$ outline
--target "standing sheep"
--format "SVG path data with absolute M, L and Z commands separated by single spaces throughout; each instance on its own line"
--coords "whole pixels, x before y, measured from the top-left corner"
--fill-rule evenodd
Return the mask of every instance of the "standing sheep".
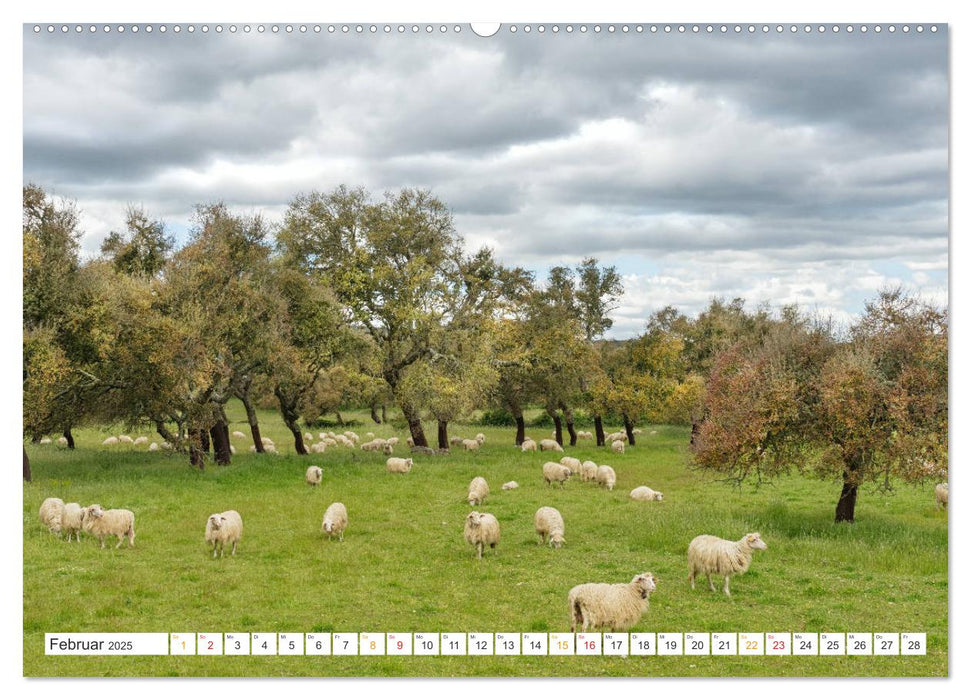
M 598 467 L 596 475 L 596 481 L 601 485 L 607 488 L 607 490 L 612 490 L 616 483 L 616 474 L 612 467 L 606 465 L 602 465 Z
M 663 501 L 663 493 L 655 491 L 646 486 L 638 486 L 630 492 L 630 499 L 637 501 Z
M 535 441 L 531 439 L 525 439 L 521 445 L 521 452 L 533 451 L 537 451 L 537 445 Z
M 497 546 L 500 536 L 499 524 L 496 518 L 491 514 L 474 511 L 467 516 L 465 522 L 464 533 L 466 541 L 476 549 L 477 558 L 481 560 L 485 544 L 494 550 Z
M 235 509 L 210 515 L 207 522 L 205 533 L 205 543 L 213 545 L 213 558 L 217 557 L 217 548 L 221 558 L 224 553 L 224 549 L 227 544 L 232 543 L 232 555 L 236 555 L 237 545 L 241 538 L 243 530 L 243 523 L 240 515 Z
M 485 439 L 485 435 L 483 433 L 479 433 L 475 435 L 474 440 L 478 442 L 480 445 L 484 443 Z
M 93 504 L 82 511 L 82 526 L 84 531 L 98 538 L 101 544 L 101 548 L 105 548 L 105 538 L 110 535 L 118 536 L 118 542 L 116 549 L 120 547 L 125 537 L 129 538 L 129 546 L 134 547 L 135 532 L 134 527 L 134 515 L 131 511 L 123 509 L 113 509 L 105 510 L 98 504 Z
M 78 503 L 69 503 L 64 505 L 61 518 L 61 529 L 63 533 L 68 533 L 68 543 L 76 536 L 76 541 L 80 543 L 80 533 L 82 529 L 83 515 L 83 510 Z
M 151 442 L 148 448 L 148 451 L 154 452 L 159 450 L 159 444 L 155 442 Z
M 570 611 L 571 632 L 586 631 L 590 628 L 609 628 L 612 632 L 625 631 L 638 622 L 649 606 L 649 595 L 656 590 L 656 580 L 652 573 L 646 572 L 635 576 L 628 584 L 586 583 L 573 587 L 569 592 L 568 599 Z
M 39 516 L 41 521 L 49 530 L 52 533 L 60 534 L 61 530 L 61 523 L 64 507 L 64 502 L 60 499 L 55 497 L 51 497 L 44 500 L 39 510 Z
M 56 443 L 59 446 L 64 447 L 68 446 L 68 441 L 66 437 L 62 436 L 61 436 L 57 438 Z
M 766 550 L 767 546 L 759 533 L 748 533 L 738 541 L 731 541 L 708 535 L 700 535 L 694 538 L 689 545 L 687 555 L 691 588 L 695 589 L 695 577 L 699 574 L 707 575 L 710 591 L 716 591 L 711 574 L 724 576 L 723 593 L 730 595 L 729 580 L 732 575 L 745 573 L 749 568 L 754 550 Z
M 481 476 L 477 476 L 470 482 L 467 499 L 470 505 L 481 505 L 490 492 L 489 487 L 485 479 Z
M 48 437 L 44 437 L 40 439 L 40 444 L 52 444 L 52 439 Z
M 948 483 L 941 483 L 936 485 L 935 492 L 936 503 L 938 507 L 946 509 L 948 504 L 949 488 Z
M 570 468 L 555 462 L 546 462 L 543 466 L 543 478 L 548 486 L 555 482 L 558 483 L 563 487 L 564 483 L 569 479 L 572 473 Z
M 386 463 L 386 469 L 388 473 L 407 473 L 411 471 L 413 464 L 413 458 L 400 458 L 390 457 Z
M 625 454 L 625 442 L 618 440 L 614 440 L 611 444 L 611 448 L 612 452 L 620 454 Z
M 307 468 L 305 475 L 305 480 L 308 485 L 315 487 L 319 485 L 322 479 L 322 469 L 318 466 L 314 465 Z
M 580 473 L 581 481 L 587 482 L 592 481 L 596 481 L 598 466 L 595 462 L 587 460 L 581 464 Z
M 339 536 L 339 541 L 343 542 L 343 533 L 348 523 L 348 516 L 346 508 L 343 503 L 335 502 L 330 505 L 325 512 L 322 524 L 322 531 L 328 535 L 328 539 L 332 539 L 335 534 Z
M 463 439 L 462 443 L 466 451 L 475 451 L 480 448 L 480 444 L 477 440 L 471 439 Z
M 102 443 L 103 446 L 112 446 L 118 444 L 119 441 L 117 437 L 111 436 L 105 439 Z
M 556 440 L 552 439 L 544 439 L 540 441 L 539 446 L 540 451 L 549 451 L 562 452 L 564 451 L 562 447 Z
M 534 519 L 534 527 L 540 539 L 540 545 L 546 544 L 548 539 L 550 545 L 554 548 L 560 548 L 564 543 L 565 526 L 562 516 L 558 510 L 552 507 L 541 507 L 536 512 Z

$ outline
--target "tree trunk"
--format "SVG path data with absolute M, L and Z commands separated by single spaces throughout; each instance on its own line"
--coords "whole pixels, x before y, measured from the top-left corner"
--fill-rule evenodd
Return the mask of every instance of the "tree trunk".
M 298 424 L 299 416 L 297 409 L 297 399 L 287 395 L 279 385 L 274 388 L 274 392 L 277 397 L 283 419 L 294 438 L 294 443 L 297 454 L 304 455 L 308 453 L 303 440 L 303 434 Z
M 194 429 L 189 431 L 190 440 L 189 455 L 191 465 L 198 468 L 200 471 L 204 471 L 205 466 L 205 453 L 202 448 L 203 437 L 207 436 L 205 429 L 199 430 Z
M 297 454 L 304 455 L 308 454 L 308 451 L 304 443 L 303 435 L 298 424 L 294 423 L 291 425 L 289 422 L 288 425 L 294 437 L 295 450 Z
M 844 481 L 839 499 L 837 504 L 835 516 L 835 522 L 854 522 L 855 514 L 855 507 L 857 498 L 858 486 L 855 482 L 854 476 L 855 468 L 851 466 L 844 471 Z
M 410 433 L 415 446 L 418 447 L 428 447 L 427 440 L 424 433 L 420 417 L 420 415 L 409 407 L 402 406 L 402 410 L 408 424 Z
M 64 430 L 63 435 L 67 441 L 67 447 L 70 449 L 75 449 L 75 443 L 72 432 L 70 427 L 68 427 Z
M 178 437 L 168 430 L 168 429 L 162 421 L 155 420 L 156 430 L 163 440 L 169 442 L 175 450 L 182 452 L 184 451 L 184 447 Z
M 381 418 L 383 423 L 387 423 L 388 419 L 387 418 L 386 406 L 382 403 L 381 410 Z
M 562 421 L 559 415 L 554 414 L 553 419 L 555 430 L 555 439 L 558 444 L 563 445 L 562 428 Z
M 570 446 L 576 446 L 577 442 L 577 434 L 574 425 L 574 417 L 572 411 L 567 406 L 563 405 L 561 406 L 565 421 L 567 430 L 570 437 Z
M 338 424 L 343 427 L 345 426 L 345 423 L 340 412 L 335 410 L 335 414 Z
M 445 450 L 449 449 L 449 444 L 447 430 L 447 421 L 439 420 L 437 421 L 438 431 L 438 447 Z
M 523 415 L 521 413 L 515 417 L 517 429 L 516 432 L 516 445 L 520 447 L 525 440 L 525 423 Z
M 212 442 L 216 465 L 229 465 L 231 462 L 231 454 L 228 427 L 223 420 L 218 420 L 211 429 Z
M 258 420 L 257 412 L 250 398 L 248 388 L 243 391 L 237 392 L 237 396 L 243 404 L 247 414 L 247 420 L 250 427 L 252 437 L 257 453 L 264 453 L 265 451 L 263 447 Z
M 597 414 L 594 417 L 596 440 L 596 444 L 601 447 L 605 446 L 605 434 L 601 415 Z
M 623 415 L 622 413 L 624 426 L 628 439 L 629 445 L 634 447 L 635 443 L 635 436 L 633 432 L 634 426 L 628 415 L 625 412 Z
M 31 482 L 31 472 L 29 460 L 25 447 L 23 447 L 23 480 L 26 482 Z
M 376 424 L 381 424 L 381 420 L 377 413 L 377 407 L 375 403 L 370 406 L 370 414 L 372 421 Z
M 701 431 L 701 421 L 697 421 L 693 420 L 691 429 L 690 442 L 689 441 L 690 446 L 695 446 L 699 438 Z
M 208 432 L 205 428 L 199 430 L 200 448 L 204 454 L 208 454 L 210 451 L 210 440 Z

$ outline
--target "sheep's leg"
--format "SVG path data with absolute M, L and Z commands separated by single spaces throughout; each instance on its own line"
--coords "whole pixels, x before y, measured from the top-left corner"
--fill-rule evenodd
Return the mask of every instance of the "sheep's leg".
M 707 578 L 709 585 L 710 591 L 715 592 L 716 590 L 712 577 L 710 573 L 707 574 Z
M 729 582 L 730 577 L 726 575 L 724 579 L 723 590 L 724 594 L 730 597 Z
M 133 529 L 134 528 L 130 529 L 128 534 L 129 538 L 129 545 L 130 547 L 134 547 L 134 546 L 135 533 Z
M 692 590 L 695 590 L 695 573 L 696 573 L 694 569 L 690 569 L 688 580 L 689 582 Z
M 217 558 L 217 554 L 218 542 L 214 541 L 212 554 L 213 558 Z
M 118 537 L 118 542 L 116 546 L 116 549 L 120 548 L 124 540 L 125 535 L 123 534 L 119 534 Z
M 100 548 L 104 549 L 105 547 L 105 538 L 103 535 L 99 537 L 100 543 Z
M 234 541 L 233 544 L 232 555 L 235 556 L 237 549 L 237 547 L 238 541 Z
M 481 560 L 483 551 L 483 544 L 484 543 L 480 542 L 477 545 L 477 558 Z
M 343 540 L 343 532 L 342 530 L 339 534 L 339 542 L 342 542 Z

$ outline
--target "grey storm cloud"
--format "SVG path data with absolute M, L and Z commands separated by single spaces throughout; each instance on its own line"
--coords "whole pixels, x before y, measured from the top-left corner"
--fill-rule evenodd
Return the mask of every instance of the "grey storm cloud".
M 501 33 L 486 40 L 470 33 L 263 33 L 35 33 L 24 27 L 24 179 L 78 202 L 87 232 L 84 249 L 92 254 L 106 232 L 121 225 L 126 204 L 135 202 L 184 231 L 196 203 L 216 200 L 277 216 L 296 192 L 362 184 L 376 194 L 406 186 L 430 188 L 448 203 L 470 245 L 491 245 L 502 259 L 538 269 L 591 254 L 621 267 L 630 254 L 656 259 L 656 270 L 623 270 L 640 294 L 648 285 L 693 309 L 703 296 L 785 268 L 795 299 L 828 299 L 836 312 L 858 312 L 856 298 L 827 292 L 844 284 L 822 261 L 846 261 L 845 274 L 860 279 L 923 284 L 930 295 L 946 299 L 949 93 L 946 27 L 935 33 L 735 33 Z M 760 255 L 734 264 L 745 274 L 712 273 L 714 261 L 694 268 L 672 261 L 720 252 Z M 628 293 L 618 333 L 634 332 L 635 319 L 655 308 Z M 753 280 L 736 291 L 787 296 L 789 292 Z M 886 269 L 911 271 L 899 279 Z M 664 272 L 677 269 L 677 285 Z

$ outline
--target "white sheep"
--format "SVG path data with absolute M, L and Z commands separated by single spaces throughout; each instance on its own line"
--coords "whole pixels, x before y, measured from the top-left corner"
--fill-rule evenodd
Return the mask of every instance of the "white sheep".
M 649 606 L 649 595 L 656 590 L 656 580 L 652 573 L 645 572 L 635 576 L 628 584 L 590 583 L 577 585 L 570 590 L 568 597 L 571 625 L 571 632 L 586 631 L 591 628 L 607 628 L 614 632 L 625 631 L 638 622 Z
M 44 437 L 40 439 L 40 444 L 52 444 L 52 439 L 48 437 Z
M 264 451 L 267 453 L 275 454 L 277 453 L 277 449 L 275 445 L 271 443 L 264 446 Z
M 275 445 L 274 441 L 268 437 L 261 437 L 262 446 L 266 449 L 271 446 Z
M 148 451 L 152 452 L 160 450 L 159 449 L 159 444 L 155 442 L 151 442 L 148 448 Z
M 938 508 L 947 508 L 949 492 L 949 487 L 947 482 L 937 484 L 935 488 L 935 497 Z
M 565 526 L 562 516 L 558 510 L 552 507 L 544 506 L 537 510 L 534 517 L 534 526 L 536 531 L 539 536 L 541 545 L 546 544 L 548 539 L 550 545 L 554 548 L 560 548 L 564 543 Z
M 745 573 L 750 567 L 754 550 L 766 550 L 767 546 L 758 532 L 747 534 L 738 541 L 725 540 L 711 535 L 700 535 L 694 538 L 689 545 L 687 553 L 689 573 L 689 582 L 694 590 L 696 574 L 705 574 L 711 591 L 716 590 L 711 577 L 715 574 L 724 576 L 723 593 L 730 595 L 729 580 L 732 575 Z
M 581 464 L 580 473 L 580 477 L 582 482 L 596 481 L 598 466 L 595 462 L 587 460 Z
M 634 428 L 631 432 L 635 435 L 641 434 L 643 432 L 642 429 L 638 428 Z
M 459 437 L 455 436 L 449 439 L 449 446 L 461 446 L 464 442 L 464 438 Z
M 386 440 L 387 445 L 396 446 L 399 442 L 399 438 L 397 437 L 391 437 Z
M 167 441 L 163 441 L 160 445 L 160 448 L 166 450 L 172 450 L 173 448 L 173 444 Z
M 217 557 L 217 549 L 219 557 L 223 556 L 226 544 L 232 543 L 232 555 L 236 554 L 237 546 L 242 536 L 243 530 L 243 523 L 240 515 L 235 509 L 210 515 L 207 521 L 205 533 L 205 543 L 213 545 L 213 558 Z
M 625 454 L 625 442 L 618 440 L 616 440 L 611 443 L 611 448 L 612 452 L 620 454 Z
M 119 435 L 117 440 L 121 443 L 127 444 L 131 444 L 134 442 L 132 438 L 130 436 L 126 435 Z
M 569 467 L 572 473 L 578 473 L 580 470 L 582 465 L 580 460 L 573 457 L 565 456 L 560 459 L 560 464 Z
M 464 533 L 466 541 L 476 549 L 478 560 L 482 558 L 484 546 L 488 545 L 491 549 L 496 549 L 500 536 L 500 529 L 498 521 L 492 514 L 473 511 L 465 518 Z
M 140 436 L 136 438 L 135 438 L 133 442 L 134 445 L 138 446 L 149 443 L 148 442 L 148 438 L 144 436 Z
M 415 446 L 414 439 L 410 436 L 406 438 L 406 443 L 409 448 L 413 447 Z
M 630 492 L 630 499 L 637 501 L 663 501 L 663 493 L 655 491 L 647 486 L 638 486 Z
M 546 462 L 543 466 L 543 477 L 546 484 L 559 483 L 562 487 L 566 481 L 570 478 L 572 472 L 570 468 L 561 464 L 554 462 Z
M 612 467 L 606 465 L 602 465 L 597 468 L 596 480 L 599 484 L 607 488 L 607 490 L 612 490 L 616 483 L 616 474 Z
M 60 499 L 55 497 L 51 497 L 44 500 L 39 510 L 39 516 L 42 523 L 47 526 L 50 532 L 59 534 L 61 531 L 61 523 L 64 507 L 64 502 Z
M 386 469 L 388 473 L 407 473 L 411 471 L 413 464 L 413 458 L 401 458 L 391 457 L 386 462 Z
M 56 443 L 58 446 L 65 447 L 68 445 L 68 441 L 66 437 L 62 436 L 61 436 L 57 438 Z
M 360 442 L 360 437 L 354 432 L 349 430 L 344 432 L 344 435 L 349 439 L 356 443 Z
M 326 510 L 323 518 L 322 527 L 322 531 L 328 535 L 328 539 L 331 539 L 335 534 L 339 537 L 339 541 L 343 542 L 343 533 L 348 523 L 348 516 L 346 508 L 343 503 L 335 502 L 330 505 Z
M 246 435 L 242 432 L 237 430 L 232 432 L 232 437 L 239 439 L 245 439 Z
M 521 452 L 533 451 L 537 451 L 537 444 L 534 440 L 530 439 L 525 439 L 521 445 Z
M 322 441 L 310 445 L 310 452 L 318 454 L 326 452 L 327 445 Z
M 76 541 L 80 543 L 80 533 L 82 529 L 83 514 L 83 510 L 79 503 L 69 503 L 64 505 L 61 517 L 61 532 L 68 534 L 68 542 L 72 541 L 72 537 L 76 536 Z
M 313 440 L 313 436 L 311 433 L 307 432 L 303 434 L 303 439 L 307 442 L 312 442 Z
M 317 486 L 321 483 L 322 477 L 322 470 L 319 466 L 313 465 L 307 468 L 305 475 L 305 480 L 307 484 L 313 487 Z
M 481 476 L 477 476 L 470 482 L 467 499 L 470 505 L 481 505 L 489 494 L 489 487 L 485 479 Z
M 542 439 L 539 444 L 540 451 L 549 451 L 562 452 L 564 451 L 562 447 L 556 440 L 550 439 Z
M 365 437 L 367 437 L 369 439 L 373 439 L 375 436 L 374 432 L 370 431 L 368 431 Z
M 115 445 L 119 443 L 119 439 L 114 436 L 110 436 L 102 442 L 102 446 L 111 446 Z
M 474 451 L 479 450 L 480 446 L 479 442 L 473 439 L 463 439 L 462 443 L 466 451 Z
M 475 435 L 474 440 L 475 440 L 481 445 L 485 440 L 485 436 L 483 433 L 479 433 Z
M 125 537 L 129 538 L 129 546 L 133 548 L 135 535 L 134 526 L 134 515 L 131 511 L 123 509 L 113 509 L 105 510 L 98 504 L 93 504 L 82 510 L 82 526 L 84 531 L 98 538 L 101 544 L 101 548 L 105 548 L 105 538 L 110 535 L 118 536 L 118 542 L 116 549 L 120 547 Z
M 515 481 L 511 481 L 503 484 L 501 488 L 503 490 L 511 490 L 519 488 L 519 484 Z

